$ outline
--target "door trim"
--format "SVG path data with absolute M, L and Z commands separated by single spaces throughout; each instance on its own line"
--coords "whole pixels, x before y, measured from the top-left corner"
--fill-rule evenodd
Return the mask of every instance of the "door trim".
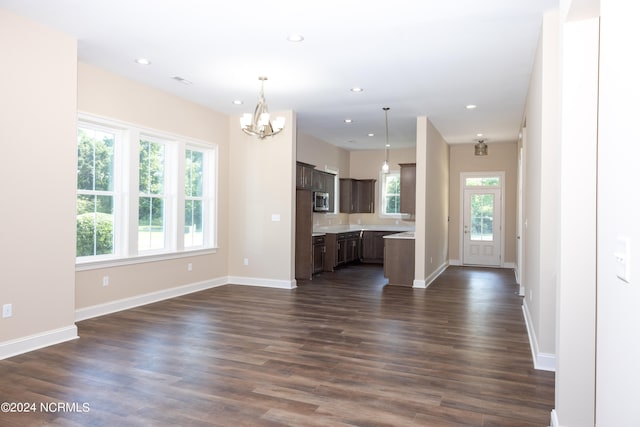
M 460 208 L 459 227 L 459 256 L 460 264 L 463 265 L 464 255 L 464 201 L 465 179 L 471 177 L 491 177 L 500 176 L 500 188 L 501 192 L 500 205 L 500 227 L 501 231 L 500 244 L 500 262 L 499 267 L 504 268 L 505 264 L 504 255 L 506 230 L 505 229 L 505 189 L 506 185 L 505 180 L 505 171 L 488 171 L 484 172 L 460 172 L 460 195 L 459 204 Z M 498 188 L 496 187 L 468 187 L 473 189 L 492 188 Z M 483 265 L 475 265 L 481 267 Z M 496 267 L 492 265 L 491 267 Z

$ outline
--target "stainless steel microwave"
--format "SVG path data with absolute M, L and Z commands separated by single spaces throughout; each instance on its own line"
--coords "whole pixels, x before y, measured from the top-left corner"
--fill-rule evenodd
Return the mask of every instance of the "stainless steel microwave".
M 316 191 L 313 194 L 313 212 L 329 212 L 329 193 Z

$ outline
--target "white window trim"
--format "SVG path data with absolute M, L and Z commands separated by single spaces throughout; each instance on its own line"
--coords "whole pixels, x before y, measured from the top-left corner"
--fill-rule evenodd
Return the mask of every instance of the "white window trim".
M 114 207 L 117 211 L 113 221 L 118 222 L 120 232 L 114 236 L 114 255 L 98 256 L 76 258 L 76 271 L 80 271 L 186 257 L 217 252 L 218 220 L 218 148 L 217 144 L 144 127 L 139 125 L 88 113 L 80 112 L 78 116 L 78 128 L 84 124 L 111 132 L 117 131 L 121 138 L 120 144 L 116 144 L 114 151 L 114 185 L 119 185 Z M 165 240 L 168 233 L 173 233 L 173 237 L 162 251 L 138 251 L 137 245 L 138 185 L 138 173 L 132 172 L 138 170 L 139 153 L 137 147 L 141 137 L 167 143 L 167 148 L 178 153 L 184 153 L 184 147 L 205 152 L 205 169 L 214 173 L 208 173 L 206 178 L 208 186 L 205 218 L 210 218 L 209 230 L 204 237 L 204 246 L 184 249 L 183 235 L 177 231 L 180 216 L 184 225 L 184 202 L 181 210 L 175 210 L 176 200 L 183 200 L 182 191 L 178 197 L 178 191 L 184 188 L 184 177 L 180 176 L 179 164 L 173 165 L 173 176 L 169 178 L 165 176 L 165 180 L 172 189 L 165 188 L 165 194 L 172 199 L 173 207 L 170 220 L 165 217 L 166 225 Z M 182 154 L 172 157 L 184 163 Z M 118 173 L 126 169 L 131 173 Z
M 385 176 L 389 174 L 396 174 L 400 176 L 400 169 L 395 169 L 393 170 L 389 170 L 389 173 L 385 173 L 381 171 L 379 174 L 379 181 L 378 190 L 379 198 L 378 205 L 379 203 L 378 212 L 378 217 L 381 219 L 400 219 L 409 217 L 411 215 L 404 213 L 390 214 L 384 213 L 384 188 Z M 399 197 L 402 197 L 401 193 Z
M 340 208 L 339 204 L 340 199 L 339 168 L 325 165 L 324 171 L 335 175 L 334 182 L 334 211 L 330 212 L 326 212 L 324 215 L 328 217 L 333 217 L 337 216 L 340 212 Z

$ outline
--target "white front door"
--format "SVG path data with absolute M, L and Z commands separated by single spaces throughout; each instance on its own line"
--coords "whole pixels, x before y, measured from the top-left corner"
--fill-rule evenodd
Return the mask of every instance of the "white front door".
M 463 264 L 468 265 L 493 266 L 501 266 L 501 190 L 497 188 L 490 189 L 486 188 L 465 188 L 464 192 L 463 235 Z

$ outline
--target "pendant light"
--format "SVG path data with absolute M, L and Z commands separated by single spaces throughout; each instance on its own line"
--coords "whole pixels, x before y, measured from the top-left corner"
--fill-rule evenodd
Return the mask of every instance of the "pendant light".
M 383 107 L 383 109 L 385 113 L 385 124 L 386 132 L 385 153 L 385 159 L 382 166 L 382 173 L 386 174 L 387 173 L 389 172 L 388 153 L 389 144 L 388 129 L 388 113 L 389 107 Z
M 475 156 L 486 156 L 488 153 L 488 147 L 486 143 L 485 144 L 485 139 L 480 139 L 474 146 L 474 152 Z

